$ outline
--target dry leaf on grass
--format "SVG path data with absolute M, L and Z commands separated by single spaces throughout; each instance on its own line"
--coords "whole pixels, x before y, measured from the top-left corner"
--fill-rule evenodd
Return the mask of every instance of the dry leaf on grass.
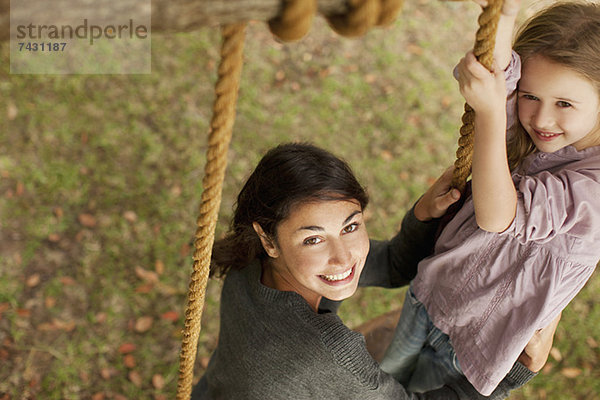
M 135 357 L 131 354 L 126 354 L 123 359 L 124 365 L 128 368 L 133 368 L 136 366 L 136 362 Z
M 96 218 L 92 215 L 87 213 L 83 213 L 78 215 L 78 220 L 81 225 L 85 227 L 92 228 L 96 226 L 97 222 Z
M 125 343 L 121 344 L 118 350 L 119 353 L 124 354 L 130 353 L 134 351 L 135 351 L 137 346 L 133 343 Z
M 165 383 L 164 377 L 163 376 L 159 374 L 155 374 L 152 378 L 152 383 L 155 388 L 160 390 L 161 389 L 164 387 Z
M 148 331 L 152 327 L 153 323 L 153 318 L 149 316 L 145 316 L 137 319 L 134 326 L 134 330 L 139 333 L 143 333 Z
M 128 375 L 129 379 L 135 386 L 140 387 L 142 386 L 143 381 L 141 375 L 136 371 L 130 371 Z
M 582 373 L 582 370 L 578 368 L 567 367 L 562 369 L 561 372 L 562 375 L 568 378 L 574 378 L 578 376 Z

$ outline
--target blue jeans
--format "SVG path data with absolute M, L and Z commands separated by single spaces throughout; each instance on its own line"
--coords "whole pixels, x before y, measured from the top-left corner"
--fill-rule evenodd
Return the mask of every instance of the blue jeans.
M 448 335 L 444 333 L 434 326 L 425 309 L 424 305 L 416 299 L 410 287 L 407 292 L 401 316 L 392 341 L 381 363 L 382 370 L 393 376 L 410 391 L 417 392 L 424 392 L 438 388 L 463 375 Z

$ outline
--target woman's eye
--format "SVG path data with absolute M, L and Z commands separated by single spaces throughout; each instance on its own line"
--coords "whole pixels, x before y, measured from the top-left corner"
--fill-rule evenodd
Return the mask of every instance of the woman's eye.
M 571 107 L 571 104 L 569 102 L 563 101 L 558 101 L 557 104 L 558 107 L 562 108 L 566 108 Z
M 358 223 L 354 223 L 345 227 L 343 230 L 344 233 L 350 233 L 355 231 L 358 229 L 359 225 Z
M 321 242 L 321 239 L 317 237 L 312 237 L 304 240 L 303 243 L 305 245 L 313 245 L 317 244 Z

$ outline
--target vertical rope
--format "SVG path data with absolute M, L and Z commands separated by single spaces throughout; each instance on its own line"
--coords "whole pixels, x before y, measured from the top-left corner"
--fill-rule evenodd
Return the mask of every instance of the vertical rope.
M 503 0 L 488 0 L 488 5 L 482 11 L 478 19 L 479 27 L 476 35 L 476 39 L 474 49 L 474 54 L 482 65 L 491 71 L 498 22 L 501 14 Z M 463 126 L 460 129 L 460 136 L 458 142 L 459 147 L 456 152 L 456 160 L 454 164 L 455 168 L 452 182 L 452 186 L 463 192 L 467 179 L 471 172 L 474 132 L 474 126 L 475 112 L 469 105 L 465 103 L 462 119 Z
M 180 357 L 179 377 L 176 400 L 188 400 L 191 394 L 194 363 L 196 358 L 197 346 L 201 325 L 201 319 L 204 303 L 215 231 L 221 199 L 221 195 L 227 162 L 228 147 L 231 139 L 243 60 L 243 47 L 245 36 L 245 23 L 223 26 L 222 31 L 223 41 L 221 51 L 221 60 L 218 71 L 218 77 L 215 87 L 215 99 L 206 155 L 205 174 L 203 180 L 203 190 L 194 244 L 195 250 L 193 256 L 193 270 L 190 281 Z

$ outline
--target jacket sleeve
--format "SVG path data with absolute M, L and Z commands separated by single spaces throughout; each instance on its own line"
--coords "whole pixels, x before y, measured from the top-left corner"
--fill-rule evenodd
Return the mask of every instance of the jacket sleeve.
M 390 240 L 386 241 L 371 240 L 370 247 L 365 266 L 361 275 L 359 283 L 360 286 L 376 286 L 388 288 L 399 287 L 405 285 L 416 276 L 418 263 L 424 258 L 431 254 L 434 245 L 435 235 L 439 221 L 438 219 L 425 222 L 418 221 L 414 214 L 413 208 L 407 212 L 403 220 L 399 233 Z

